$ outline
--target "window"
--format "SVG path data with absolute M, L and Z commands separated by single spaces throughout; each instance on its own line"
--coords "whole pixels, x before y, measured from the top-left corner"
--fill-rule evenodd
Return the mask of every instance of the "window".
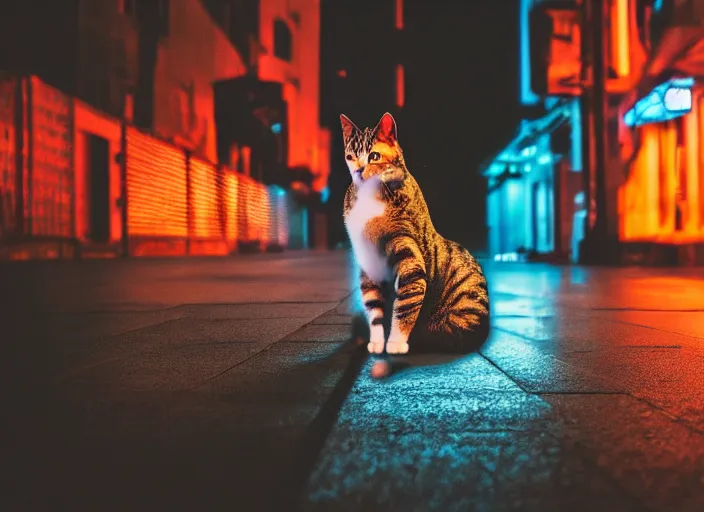
M 277 19 L 274 23 L 274 55 L 279 58 L 286 61 L 292 61 L 292 35 L 287 23 L 280 19 Z

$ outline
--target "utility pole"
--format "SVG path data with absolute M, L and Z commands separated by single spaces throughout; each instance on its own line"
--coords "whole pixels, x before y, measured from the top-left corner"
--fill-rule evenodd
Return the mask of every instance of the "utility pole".
M 583 120 L 585 124 L 584 137 L 590 143 L 584 148 L 586 177 L 585 182 L 585 194 L 588 211 L 586 233 L 579 259 L 584 263 L 604 263 L 608 261 L 611 248 L 609 241 L 607 211 L 606 168 L 607 163 L 606 146 L 606 102 L 607 98 L 606 87 L 606 50 L 605 31 L 607 0 L 583 0 L 584 17 L 583 32 L 587 40 L 585 46 L 589 50 L 591 67 L 588 93 L 583 96 Z

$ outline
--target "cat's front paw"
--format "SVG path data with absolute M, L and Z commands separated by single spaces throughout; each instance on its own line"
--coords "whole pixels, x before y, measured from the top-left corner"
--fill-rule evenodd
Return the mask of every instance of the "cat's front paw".
M 368 352 L 374 354 L 382 354 L 384 351 L 384 343 L 383 339 L 381 340 L 371 340 L 367 345 Z
M 408 353 L 409 349 L 409 345 L 407 341 L 401 340 L 397 340 L 395 341 L 389 340 L 386 346 L 386 350 L 388 354 L 404 354 Z

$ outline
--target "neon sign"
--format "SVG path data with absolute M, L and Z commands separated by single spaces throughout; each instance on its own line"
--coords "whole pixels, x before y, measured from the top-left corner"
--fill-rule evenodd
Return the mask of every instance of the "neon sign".
M 636 103 L 624 116 L 624 122 L 628 127 L 637 126 L 649 123 L 661 122 L 676 118 L 689 113 L 692 108 L 692 88 L 694 84 L 693 77 L 673 79 L 657 86 L 647 95 Z
M 692 91 L 690 88 L 676 87 L 671 87 L 666 92 L 664 96 L 664 105 L 667 110 L 671 112 L 687 112 L 691 111 L 692 105 Z

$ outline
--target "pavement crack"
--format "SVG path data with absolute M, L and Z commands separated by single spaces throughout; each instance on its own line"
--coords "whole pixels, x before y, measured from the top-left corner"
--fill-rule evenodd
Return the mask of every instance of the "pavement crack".
M 507 378 L 517 386 L 524 392 L 530 394 L 530 393 L 520 382 L 515 379 L 508 373 L 502 369 L 502 368 L 486 355 L 483 352 L 479 351 L 479 355 L 487 361 L 491 365 L 504 375 Z
M 335 306 L 325 311 L 308 322 L 291 332 L 287 333 L 276 340 L 266 345 L 260 350 L 258 350 L 234 364 L 187 389 L 187 391 L 192 391 L 201 387 L 209 383 L 243 364 L 262 353 L 270 349 L 275 345 L 294 333 L 299 331 L 310 325 L 312 325 L 314 321 L 324 315 L 325 315 L 338 308 L 349 296 L 349 294 L 337 302 Z M 327 302 L 325 303 L 335 303 L 333 302 Z

